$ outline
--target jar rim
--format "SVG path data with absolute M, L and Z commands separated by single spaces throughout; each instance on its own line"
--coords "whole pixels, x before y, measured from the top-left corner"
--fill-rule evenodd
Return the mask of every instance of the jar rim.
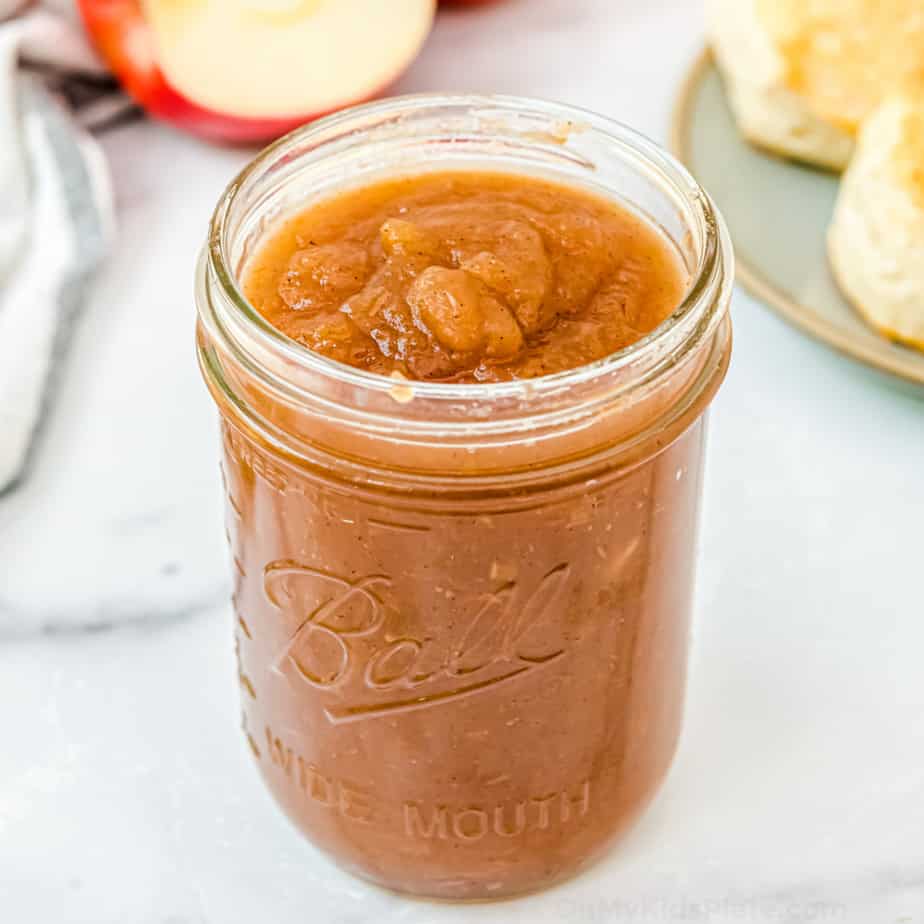
M 395 379 L 346 365 L 316 352 L 285 335 L 266 320 L 246 298 L 230 265 L 228 225 L 237 197 L 251 179 L 284 150 L 363 120 L 389 121 L 440 108 L 506 110 L 512 113 L 533 112 L 583 131 L 592 131 L 668 183 L 690 208 L 701 228 L 703 240 L 683 301 L 657 328 L 623 349 L 576 368 L 535 378 L 487 383 L 462 383 L 409 380 L 401 383 L 416 398 L 441 403 L 477 402 L 480 406 L 528 397 L 530 404 L 547 395 L 559 395 L 630 368 L 643 358 L 675 343 L 681 330 L 712 331 L 722 318 L 727 302 L 717 290 L 730 288 L 731 247 L 724 224 L 710 198 L 684 166 L 650 138 L 619 121 L 576 106 L 524 96 L 422 93 L 394 97 L 345 109 L 294 130 L 262 150 L 226 187 L 211 218 L 205 260 L 237 322 L 265 349 L 296 366 L 335 382 L 387 397 L 396 390 Z

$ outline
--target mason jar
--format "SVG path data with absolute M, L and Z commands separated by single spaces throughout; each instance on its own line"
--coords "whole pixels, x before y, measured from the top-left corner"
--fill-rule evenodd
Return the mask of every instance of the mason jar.
M 230 185 L 217 206 L 197 272 L 198 356 L 221 419 L 228 536 L 234 572 L 235 634 L 246 741 L 268 788 L 299 830 L 342 867 L 391 889 L 448 899 L 483 899 L 530 891 L 576 873 L 626 832 L 657 792 L 673 758 L 682 719 L 707 410 L 729 363 L 733 258 L 726 230 L 709 198 L 680 165 L 650 141 L 617 122 L 564 105 L 519 98 L 429 95 L 393 99 L 348 110 L 300 129 L 260 153 Z M 544 178 L 609 197 L 655 224 L 676 249 L 690 278 L 683 303 L 653 332 L 619 352 L 585 366 L 543 378 L 485 384 L 402 381 L 367 373 L 313 353 L 271 327 L 242 295 L 240 281 L 250 257 L 281 220 L 335 194 L 388 177 L 436 171 L 486 170 Z

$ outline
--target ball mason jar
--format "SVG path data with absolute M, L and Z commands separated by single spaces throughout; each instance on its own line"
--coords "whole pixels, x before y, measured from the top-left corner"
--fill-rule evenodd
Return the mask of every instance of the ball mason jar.
M 681 727 L 707 408 L 724 376 L 729 358 L 732 251 L 723 222 L 706 194 L 676 161 L 636 132 L 598 115 L 549 102 L 505 97 L 418 96 L 388 100 L 339 113 L 296 131 L 260 153 L 229 186 L 216 209 L 197 272 L 198 356 L 220 414 L 244 735 L 266 785 L 299 830 L 344 868 L 391 889 L 449 899 L 486 899 L 534 890 L 577 872 L 628 830 L 657 791 L 670 765 Z M 622 351 L 572 371 L 532 380 L 472 385 L 399 381 L 356 370 L 309 351 L 271 327 L 242 296 L 239 280 L 250 255 L 280 219 L 327 196 L 389 176 L 467 169 L 539 176 L 606 195 L 655 222 L 679 253 L 691 279 L 683 303 L 658 329 Z

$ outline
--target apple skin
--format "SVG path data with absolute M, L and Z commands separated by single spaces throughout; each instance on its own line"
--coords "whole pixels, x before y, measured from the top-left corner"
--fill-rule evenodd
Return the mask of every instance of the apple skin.
M 309 121 L 326 115 L 340 107 L 318 112 L 300 114 L 289 117 L 257 118 L 238 116 L 203 107 L 189 100 L 171 86 L 157 62 L 152 32 L 144 17 L 140 0 L 77 0 L 87 31 L 99 53 L 129 95 L 151 115 L 206 140 L 244 145 L 262 143 L 272 140 Z M 352 101 L 349 105 L 361 103 L 380 94 L 376 92 Z

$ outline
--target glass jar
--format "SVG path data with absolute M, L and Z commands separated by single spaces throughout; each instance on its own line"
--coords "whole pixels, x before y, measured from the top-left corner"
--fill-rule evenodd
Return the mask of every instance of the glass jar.
M 575 873 L 626 831 L 652 798 L 670 766 L 681 724 L 707 407 L 724 375 L 729 357 L 732 254 L 726 231 L 709 198 L 682 167 L 652 143 L 618 123 L 559 104 L 501 97 L 421 96 L 388 100 L 343 112 L 295 132 L 264 151 L 230 185 L 217 207 L 197 272 L 198 346 L 202 372 L 220 411 L 244 733 L 268 787 L 297 826 L 342 866 L 388 888 L 441 898 L 484 899 L 533 890 Z M 585 367 L 537 380 L 472 385 L 396 381 L 347 367 L 309 351 L 272 328 L 244 299 L 237 281 L 255 246 L 280 218 L 342 189 L 391 175 L 466 168 L 530 174 L 580 186 L 618 200 L 653 220 L 677 247 L 692 279 L 684 302 L 668 320 L 637 344 Z

